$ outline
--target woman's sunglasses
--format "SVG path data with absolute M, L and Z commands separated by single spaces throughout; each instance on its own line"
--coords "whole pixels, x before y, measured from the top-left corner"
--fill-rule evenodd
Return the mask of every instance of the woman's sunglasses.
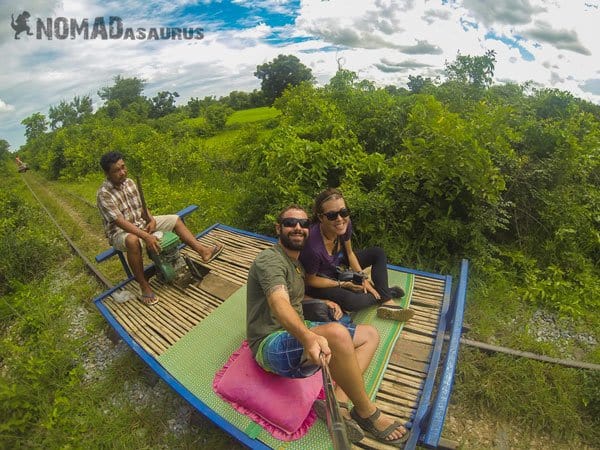
M 331 211 L 326 213 L 322 213 L 321 215 L 326 217 L 329 221 L 331 221 L 335 220 L 338 216 L 338 215 L 344 218 L 348 217 L 350 215 L 350 211 L 348 208 L 344 207 L 338 211 Z
M 309 228 L 310 224 L 310 220 L 308 219 L 290 218 L 285 218 L 280 221 L 280 222 L 282 226 L 286 227 L 293 228 L 298 224 L 299 224 L 301 228 Z

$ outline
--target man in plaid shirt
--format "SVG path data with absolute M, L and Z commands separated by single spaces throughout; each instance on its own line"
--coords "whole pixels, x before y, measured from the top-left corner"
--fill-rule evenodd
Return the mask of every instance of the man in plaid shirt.
M 202 244 L 196 239 L 177 215 L 152 216 L 148 210 L 148 221 L 145 217 L 139 192 L 135 182 L 127 177 L 127 169 L 121 153 L 117 152 L 108 152 L 101 157 L 100 164 L 106 174 L 106 179 L 97 192 L 97 204 L 102 217 L 106 235 L 110 244 L 116 249 L 127 253 L 127 260 L 136 280 L 140 285 L 142 302 L 147 305 L 157 304 L 159 300 L 152 290 L 150 285 L 144 275 L 143 265 L 142 246 L 156 253 L 160 253 L 159 240 L 153 233 L 157 231 L 174 231 L 182 241 L 196 251 L 204 263 L 208 263 L 215 259 L 223 250 L 223 245 L 215 245 L 211 247 Z

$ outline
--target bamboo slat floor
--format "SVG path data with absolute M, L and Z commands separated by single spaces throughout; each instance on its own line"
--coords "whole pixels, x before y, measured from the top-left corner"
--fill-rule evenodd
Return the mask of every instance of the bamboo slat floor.
M 214 228 L 198 239 L 208 245 L 220 242 L 226 246 L 222 254 L 210 264 L 204 264 L 194 252 L 184 248 L 183 253 L 208 270 L 208 274 L 200 281 L 190 285 L 185 289 L 161 284 L 153 277 L 150 284 L 162 301 L 157 305 L 148 308 L 136 300 L 118 304 L 111 296 L 104 299 L 104 303 L 119 323 L 147 352 L 155 357 L 163 353 L 230 296 L 236 290 L 245 283 L 250 266 L 258 253 L 271 245 L 270 241 L 224 229 Z M 383 411 L 396 417 L 404 423 L 413 420 L 428 371 L 446 286 L 444 280 L 415 275 L 411 306 L 415 311 L 415 317 L 405 325 L 400 338 L 396 343 L 375 400 L 377 404 Z M 394 447 L 366 438 L 356 445 L 365 449 L 390 449 Z M 130 283 L 124 287 L 132 292 L 136 283 Z

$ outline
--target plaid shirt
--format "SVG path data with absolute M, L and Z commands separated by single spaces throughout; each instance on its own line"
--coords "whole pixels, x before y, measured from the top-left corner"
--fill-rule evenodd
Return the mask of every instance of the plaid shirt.
M 105 233 L 111 244 L 113 239 L 122 229 L 116 225 L 115 220 L 121 216 L 131 223 L 135 225 L 140 229 L 146 227 L 146 222 L 142 217 L 142 209 L 141 198 L 137 187 L 133 180 L 128 178 L 121 184 L 115 187 L 109 180 L 105 180 L 97 192 L 97 205 L 100 211 L 103 221 Z

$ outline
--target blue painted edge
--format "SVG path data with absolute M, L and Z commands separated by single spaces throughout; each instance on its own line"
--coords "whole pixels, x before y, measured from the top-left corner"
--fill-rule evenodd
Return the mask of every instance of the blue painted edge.
M 198 236 L 206 234 L 212 230 L 218 228 L 229 231 L 239 234 L 264 240 L 275 243 L 279 240 L 277 238 L 263 235 L 256 233 L 243 230 L 229 226 L 219 223 L 217 223 L 212 226 L 201 232 Z
M 250 438 L 247 434 L 240 430 L 228 421 L 224 419 L 199 399 L 176 379 L 150 354 L 139 345 L 114 318 L 111 313 L 102 302 L 108 296 L 117 289 L 132 281 L 132 277 L 105 292 L 93 300 L 100 312 L 128 346 L 159 376 L 179 395 L 203 415 L 209 419 L 216 425 L 245 445 L 252 449 L 263 450 L 271 449 L 258 440 Z
M 446 280 L 446 275 L 437 274 L 413 269 L 400 266 L 396 265 L 388 264 L 388 268 L 398 271 L 404 272 L 410 274 L 426 277 L 443 281 Z
M 450 308 L 451 300 L 452 277 L 448 274 L 445 278 L 445 285 L 443 297 L 442 307 L 440 311 L 440 318 L 436 332 L 436 337 L 426 377 L 420 399 L 414 417 L 410 436 L 404 447 L 405 450 L 413 450 L 416 446 L 424 430 L 432 394 L 435 387 L 438 366 L 440 361 L 443 348 L 444 338 L 445 333 L 448 326 L 448 312 Z
M 460 276 L 454 301 L 454 311 L 451 331 L 446 358 L 443 369 L 442 377 L 438 386 L 438 391 L 431 409 L 431 414 L 429 418 L 429 424 L 422 441 L 425 446 L 433 447 L 437 447 L 440 439 L 451 394 L 453 385 L 455 372 L 457 364 L 464 312 L 466 300 L 466 295 L 469 265 L 468 260 L 463 259 L 461 265 Z

